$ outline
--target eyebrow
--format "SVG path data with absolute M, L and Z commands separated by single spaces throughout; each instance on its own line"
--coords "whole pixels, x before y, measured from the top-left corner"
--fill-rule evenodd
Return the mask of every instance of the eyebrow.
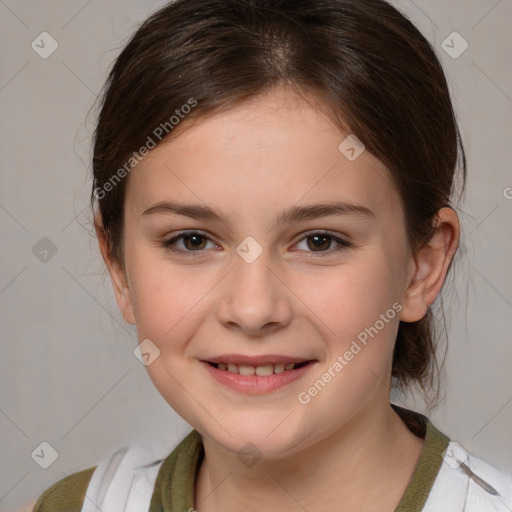
M 277 215 L 275 222 L 275 226 L 298 221 L 315 219 L 327 216 L 342 215 L 354 215 L 374 218 L 375 214 L 365 206 L 337 200 L 323 203 L 299 206 L 295 205 L 288 208 Z M 156 214 L 173 214 L 185 216 L 195 219 L 204 220 L 215 220 L 224 223 L 221 214 L 212 208 L 198 204 L 186 204 L 169 201 L 163 201 L 157 203 L 146 210 L 141 214 L 141 218 L 145 216 Z

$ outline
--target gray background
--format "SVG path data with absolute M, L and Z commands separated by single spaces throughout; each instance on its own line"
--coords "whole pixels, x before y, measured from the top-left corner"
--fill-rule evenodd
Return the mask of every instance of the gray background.
M 0 449 L 0 511 L 14 510 L 66 475 L 94 465 L 102 456 L 129 443 L 159 438 L 173 442 L 189 429 L 156 392 L 145 370 L 132 353 L 136 343 L 135 329 L 125 324 L 118 311 L 91 230 L 88 196 L 90 185 L 90 137 L 94 124 L 94 111 L 89 111 L 106 77 L 107 69 L 137 25 L 165 1 L 90 0 L 46 1 L 0 0 L 0 156 L 0 223 L 2 246 L 0 253 Z M 512 364 L 512 246 L 510 231 L 512 217 L 511 132 L 512 109 L 511 36 L 512 2 L 505 0 L 416 1 L 404 0 L 395 4 L 412 19 L 435 46 L 448 77 L 469 158 L 468 194 L 459 211 L 464 231 L 462 256 L 454 281 L 454 292 L 444 294 L 450 321 L 447 366 L 447 399 L 429 418 L 447 435 L 502 470 L 512 472 Z M 44 30 L 50 33 L 60 46 L 51 56 L 43 60 L 30 45 Z M 42 469 L 30 455 L 45 440 L 58 452 L 58 459 L 47 469 Z M 469 48 L 455 60 L 445 52 L 441 44 L 455 30 L 469 43 Z M 409 396 L 404 403 L 423 412 L 422 402 Z

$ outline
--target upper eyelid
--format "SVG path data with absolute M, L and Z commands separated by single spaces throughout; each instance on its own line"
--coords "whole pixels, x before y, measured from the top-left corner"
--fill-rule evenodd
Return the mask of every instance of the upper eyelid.
M 210 240 L 214 241 L 216 239 L 210 235 L 206 232 L 199 230 L 193 229 L 188 230 L 184 230 L 176 233 L 172 236 L 168 237 L 169 240 L 175 239 L 175 238 L 197 234 L 204 236 Z M 312 229 L 300 233 L 300 240 L 303 238 L 313 234 L 322 234 L 333 237 L 348 238 L 346 235 L 334 233 L 328 230 L 318 229 Z
M 308 230 L 304 232 L 303 232 L 299 235 L 303 238 L 309 235 L 316 234 L 322 234 L 333 237 L 344 238 L 348 238 L 346 235 L 335 233 L 329 230 L 321 229 L 315 229 L 311 230 Z

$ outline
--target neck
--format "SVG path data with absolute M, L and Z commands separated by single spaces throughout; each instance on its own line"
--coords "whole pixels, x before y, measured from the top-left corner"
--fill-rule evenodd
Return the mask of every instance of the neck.
M 205 456 L 199 472 L 196 488 L 196 508 L 201 512 L 213 512 L 221 510 L 273 511 L 284 510 L 305 510 L 312 512 L 329 510 L 346 511 L 394 511 L 406 489 L 417 463 L 423 447 L 423 440 L 415 436 L 406 426 L 388 403 L 377 409 L 372 404 L 352 418 L 349 422 L 319 443 L 283 459 L 268 461 L 263 459 L 251 468 L 241 471 L 237 457 L 225 452 L 208 439 L 203 437 Z

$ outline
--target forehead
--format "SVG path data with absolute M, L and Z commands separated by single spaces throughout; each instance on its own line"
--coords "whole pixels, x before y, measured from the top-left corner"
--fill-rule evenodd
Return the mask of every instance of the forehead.
M 170 140 L 160 144 L 133 169 L 128 182 L 127 205 L 138 210 L 149 207 L 152 202 L 181 198 L 202 202 L 225 209 L 242 209 L 265 212 L 269 209 L 279 210 L 290 204 L 320 200 L 339 200 L 356 201 L 379 210 L 396 203 L 398 196 L 386 167 L 372 154 L 356 144 L 349 134 L 341 131 L 318 105 L 295 95 L 275 91 L 241 104 L 234 108 L 208 117 L 200 118 Z

